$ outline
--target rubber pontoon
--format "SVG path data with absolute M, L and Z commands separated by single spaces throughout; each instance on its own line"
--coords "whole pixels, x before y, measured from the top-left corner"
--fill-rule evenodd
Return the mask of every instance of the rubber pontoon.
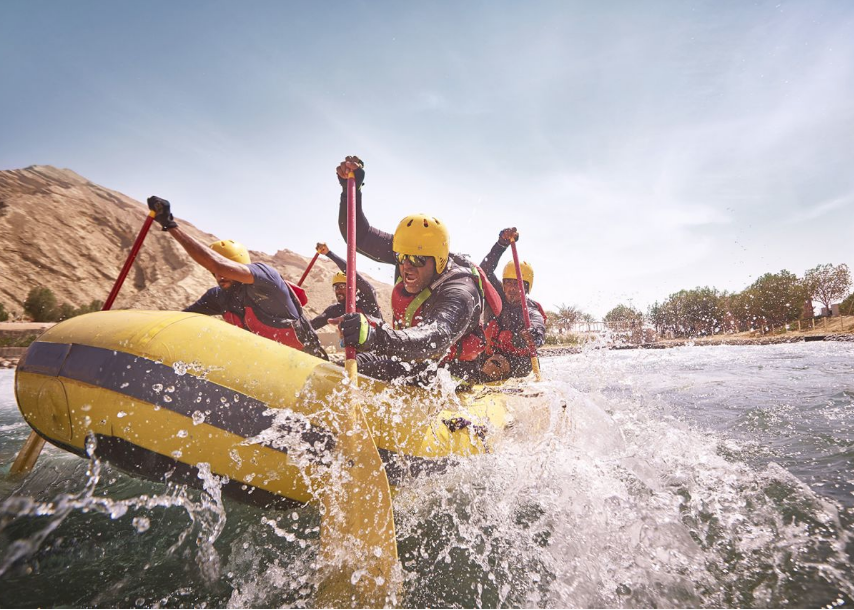
M 262 506 L 304 503 L 311 499 L 310 482 L 313 469 L 334 446 L 335 415 L 345 406 L 345 376 L 342 368 L 207 316 L 186 313 L 131 310 L 98 312 L 70 319 L 51 328 L 32 344 L 16 369 L 16 396 L 23 416 L 36 432 L 54 445 L 85 457 L 88 438 L 96 441 L 95 455 L 124 470 L 150 479 L 178 481 L 199 485 L 197 464 L 208 463 L 213 474 L 229 477 L 222 492 L 241 501 Z M 362 376 L 359 383 L 360 403 L 393 487 L 420 473 L 443 468 L 449 458 L 484 453 L 493 437 L 508 424 L 506 395 L 486 387 L 462 394 L 388 385 Z

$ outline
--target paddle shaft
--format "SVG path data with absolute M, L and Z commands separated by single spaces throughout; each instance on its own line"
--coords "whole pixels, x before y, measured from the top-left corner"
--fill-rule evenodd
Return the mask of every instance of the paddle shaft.
M 297 283 L 297 285 L 301 287 L 304 281 L 308 275 L 310 271 L 314 265 L 320 253 L 316 252 L 314 256 L 309 263 L 301 277 Z
M 395 599 L 394 577 L 398 561 L 390 488 L 384 466 L 363 412 L 357 401 L 357 365 L 355 348 L 347 346 L 345 366 L 348 379 L 349 404 L 341 415 L 336 447 L 347 468 L 347 475 L 339 480 L 327 480 L 321 498 L 323 513 L 321 521 L 321 565 L 330 572 L 317 586 L 315 607 L 388 607 Z M 356 189 L 354 176 L 350 174 L 347 185 L 347 286 L 345 309 L 346 313 L 356 313 Z
M 155 211 L 150 211 L 140 230 L 129 254 L 103 306 L 102 311 L 110 310 L 128 274 L 150 228 L 154 219 Z M 32 470 L 45 444 L 45 440 L 32 430 L 29 436 L 16 458 L 10 470 L 10 474 L 14 475 L 25 474 Z
M 351 172 L 347 182 L 347 270 L 345 312 L 354 314 L 356 310 L 356 191 L 355 178 Z M 346 347 L 345 354 L 348 364 L 352 359 L 353 363 L 347 367 L 349 373 L 352 366 L 351 383 L 355 382 L 356 364 L 355 365 L 356 351 L 355 347 Z
M 102 308 L 102 311 L 110 310 L 129 272 L 154 219 L 155 213 L 152 209 L 148 215 L 133 245 L 130 253 Z
M 531 326 L 530 317 L 521 269 L 515 241 L 511 239 L 510 243 L 516 274 L 523 318 L 526 330 L 530 331 Z M 541 377 L 537 355 L 536 348 L 530 335 L 528 334 L 527 341 L 532 364 L 532 369 L 538 381 Z

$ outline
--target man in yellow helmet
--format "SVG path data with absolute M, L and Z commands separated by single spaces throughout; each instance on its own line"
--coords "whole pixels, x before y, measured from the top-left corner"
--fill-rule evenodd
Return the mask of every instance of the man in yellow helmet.
M 519 241 L 519 232 L 514 227 L 501 230 L 497 241 L 480 265 L 502 297 L 504 305 L 500 314 L 486 325 L 486 333 L 489 340 L 489 345 L 482 369 L 485 377 L 491 380 L 527 376 L 532 370 L 531 355 L 528 340 L 530 339 L 537 348 L 545 341 L 545 314 L 540 304 L 529 298 L 528 294 L 533 286 L 534 274 L 533 266 L 523 261 L 520 265 L 531 326 L 530 331 L 526 330 L 521 305 L 522 296 L 519 291 L 515 263 L 511 260 L 505 266 L 501 283 L 496 277 L 495 272 L 498 262 L 512 241 Z
M 275 269 L 263 263 L 252 263 L 247 249 L 241 244 L 232 240 L 221 240 L 206 246 L 182 230 L 172 217 L 170 202 L 159 197 L 153 196 L 148 199 L 148 207 L 156 213 L 154 218 L 184 249 L 194 260 L 213 274 L 219 286 L 210 289 L 197 301 L 183 311 L 221 316 L 228 322 L 262 336 L 324 359 L 328 358 L 302 309 L 307 300 L 302 289 L 285 281 Z
M 346 261 L 330 250 L 325 243 L 318 243 L 316 247 L 317 252 L 326 256 L 336 264 L 341 270 L 332 277 L 332 286 L 337 302 L 326 308 L 322 313 L 311 320 L 311 325 L 316 331 L 328 323 L 330 319 L 338 318 L 345 313 L 346 288 Z M 356 303 L 356 311 L 365 314 L 374 325 L 383 319 L 377 302 L 376 291 L 363 275 L 357 272 L 356 277 L 357 292 Z
M 357 347 L 360 373 L 384 380 L 401 379 L 411 383 L 428 382 L 439 366 L 448 368 L 457 377 L 467 376 L 486 346 L 480 322 L 486 296 L 493 307 L 500 306 L 499 296 L 492 291 L 485 296 L 484 289 L 490 285 L 469 261 L 450 253 L 450 240 L 447 228 L 438 218 L 423 214 L 409 215 L 401 221 L 393 235 L 372 227 L 363 213 L 361 187 L 365 175 L 363 163 L 356 157 L 347 157 L 336 169 L 342 188 L 339 212 L 339 226 L 346 241 L 346 178 L 352 171 L 356 180 L 356 230 L 358 251 L 376 261 L 395 265 L 396 283 L 392 295 L 393 324 L 382 323 L 373 328 L 362 314 L 346 314 L 338 320 L 344 345 Z

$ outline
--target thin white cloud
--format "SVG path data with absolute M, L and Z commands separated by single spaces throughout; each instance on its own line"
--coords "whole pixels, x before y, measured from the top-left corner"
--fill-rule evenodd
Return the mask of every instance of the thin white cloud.
M 789 224 L 795 224 L 815 220 L 823 217 L 836 210 L 847 208 L 854 203 L 854 193 L 849 193 L 843 196 L 819 203 L 801 212 L 792 215 L 786 222 Z

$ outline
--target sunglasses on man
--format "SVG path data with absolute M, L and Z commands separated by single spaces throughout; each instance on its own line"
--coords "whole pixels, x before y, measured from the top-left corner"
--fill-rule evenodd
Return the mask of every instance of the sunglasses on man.
M 394 253 L 395 259 L 399 265 L 403 265 L 408 260 L 412 266 L 418 268 L 423 267 L 426 265 L 428 257 L 426 256 L 414 255 L 408 254 Z

